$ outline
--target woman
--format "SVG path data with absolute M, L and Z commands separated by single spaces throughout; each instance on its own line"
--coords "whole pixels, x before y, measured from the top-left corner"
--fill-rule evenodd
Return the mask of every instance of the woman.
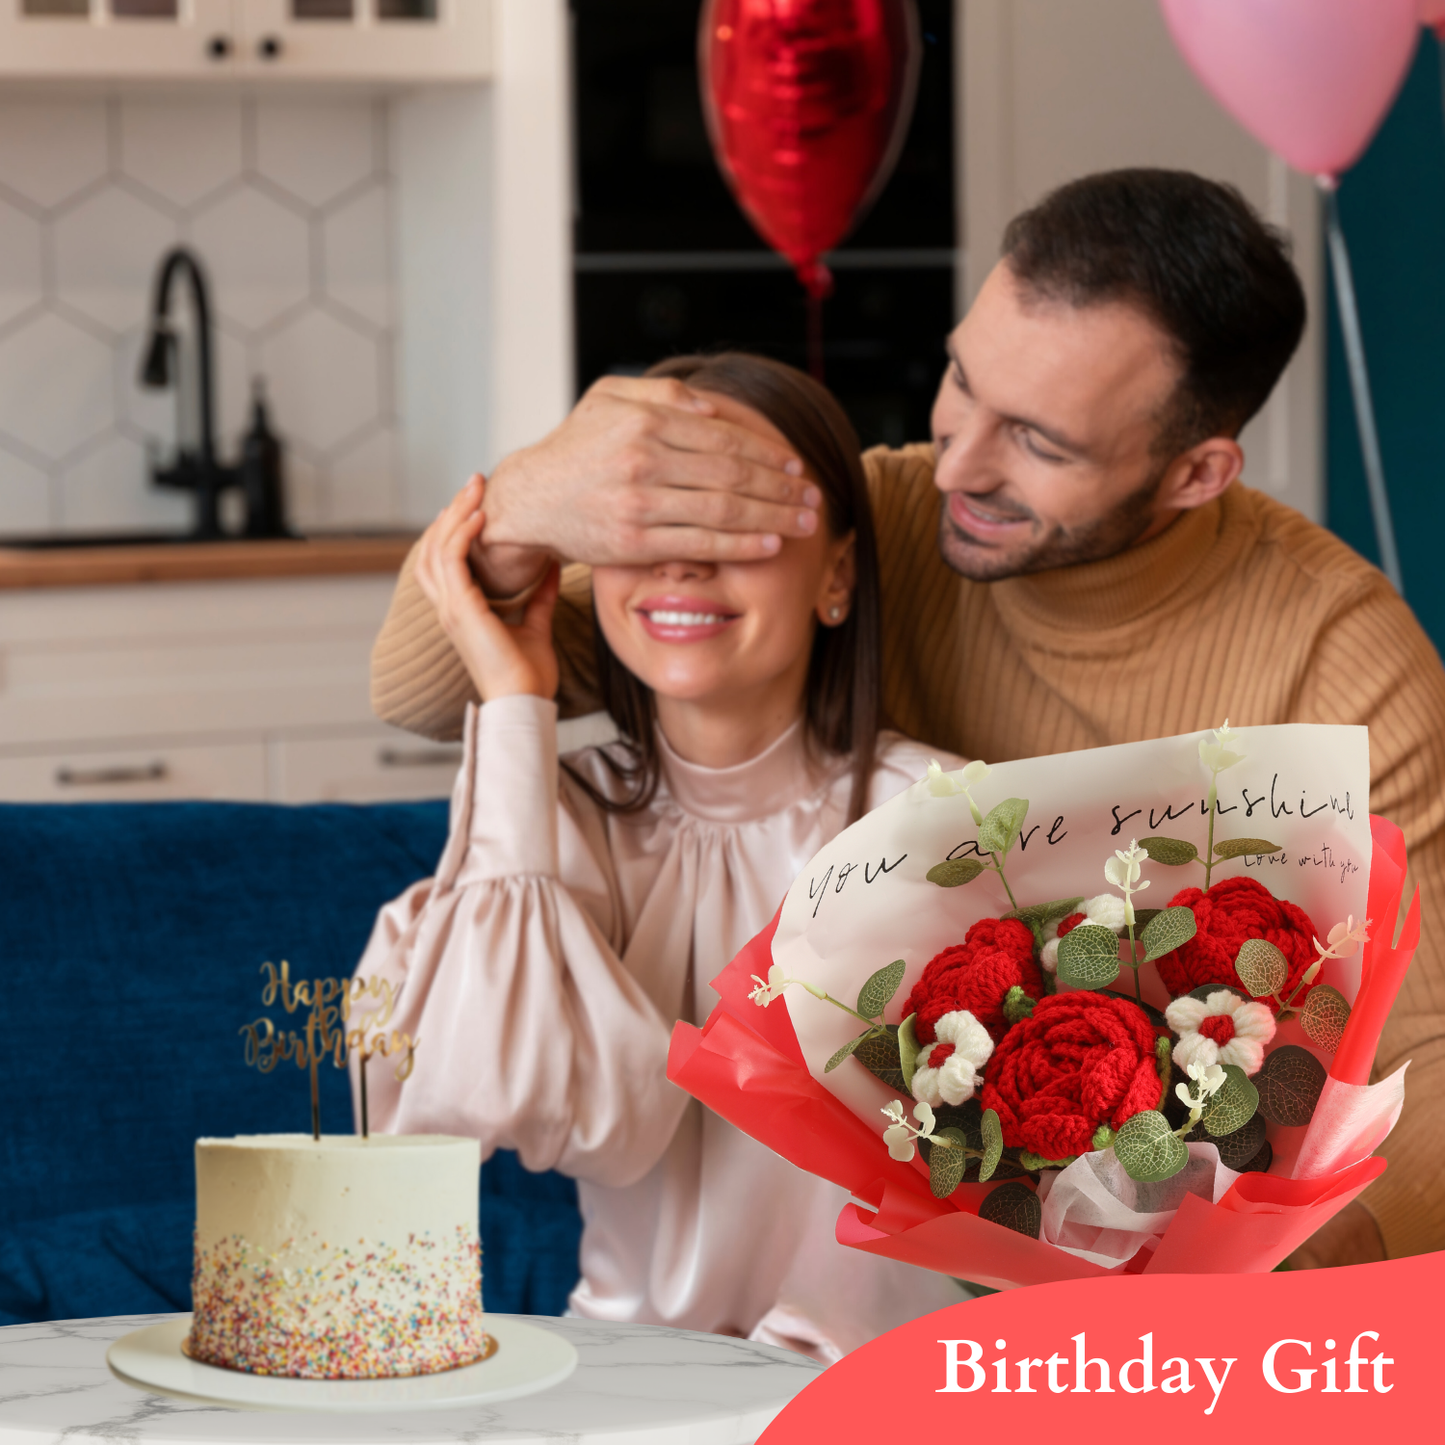
M 962 1297 L 950 1280 L 838 1246 L 833 1233 L 844 1192 L 789 1165 L 666 1082 L 665 1061 L 673 1022 L 705 1020 L 717 998 L 708 983 L 768 921 L 804 863 L 844 825 L 922 776 L 931 753 L 879 728 L 878 578 L 858 440 L 836 400 L 801 373 L 762 358 L 732 354 L 675 359 L 651 373 L 680 379 L 736 422 L 796 451 L 822 495 L 826 525 L 763 562 L 595 568 L 599 679 L 623 741 L 557 759 L 551 617 L 559 586 L 555 567 L 512 627 L 490 611 L 466 564 L 469 549 L 484 536 L 483 486 L 476 478 L 428 531 L 417 560 L 418 577 L 484 701 L 468 708 L 464 756 L 439 873 L 385 909 L 358 972 L 403 984 L 394 1024 L 419 1040 L 413 1073 L 401 1084 L 385 1066 L 369 1073 L 373 1127 L 395 1132 L 447 1132 L 480 1137 L 484 1150 L 515 1148 L 529 1169 L 557 1168 L 577 1178 L 583 1219 L 582 1276 L 569 1305 L 576 1315 L 750 1336 L 833 1360 L 881 1332 Z

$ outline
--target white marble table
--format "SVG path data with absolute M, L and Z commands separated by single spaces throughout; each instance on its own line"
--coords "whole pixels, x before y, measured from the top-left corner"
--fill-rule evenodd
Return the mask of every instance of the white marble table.
M 724 1337 L 645 1326 L 624 1326 L 569 1319 L 535 1319 L 531 1322 L 565 1335 L 577 1348 L 580 1364 L 570 1379 L 544 1393 L 499 1404 L 417 1414 L 317 1415 L 248 1412 L 141 1393 L 113 1378 L 105 1362 L 106 1347 L 121 1335 L 169 1316 L 153 1315 L 0 1327 L 0 1445 L 111 1445 L 115 1442 L 162 1442 L 166 1445 L 322 1445 L 327 1442 L 367 1445 L 544 1442 L 574 1445 L 750 1445 L 789 1401 L 822 1370 L 812 1360 L 783 1350 Z

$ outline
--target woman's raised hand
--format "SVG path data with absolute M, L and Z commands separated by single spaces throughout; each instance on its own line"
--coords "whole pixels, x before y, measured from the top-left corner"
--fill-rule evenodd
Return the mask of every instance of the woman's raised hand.
M 559 591 L 559 566 L 553 562 L 525 609 L 519 625 L 508 625 L 490 608 L 468 564 L 469 550 L 483 535 L 485 520 L 483 511 L 484 481 L 475 475 L 423 534 L 416 567 L 417 579 L 485 702 L 517 694 L 553 698 L 558 685 L 558 666 L 551 638 L 552 616 Z

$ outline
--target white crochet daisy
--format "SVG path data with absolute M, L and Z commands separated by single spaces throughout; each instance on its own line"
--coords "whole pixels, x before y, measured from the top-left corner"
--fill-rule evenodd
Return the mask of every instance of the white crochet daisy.
M 945 1104 L 960 1105 L 972 1097 L 977 1086 L 984 1082 L 980 1071 L 993 1052 L 994 1042 L 984 1027 L 968 1010 L 958 1010 L 941 1016 L 935 1028 L 937 1042 L 921 1048 L 912 1084 L 914 1099 L 936 1108 Z
M 1186 1071 L 1191 1064 L 1207 1065 L 1237 1065 L 1248 1075 L 1256 1073 L 1262 1066 L 1265 1048 L 1275 1035 L 1275 1017 L 1265 1004 L 1244 1000 L 1228 989 L 1220 989 L 1203 1000 L 1187 996 L 1175 999 L 1164 1014 L 1169 1025 L 1180 1037 L 1172 1052 L 1173 1061 Z
M 1116 894 L 1108 893 L 1086 900 L 1079 910 L 1085 914 L 1084 922 L 1106 927 L 1121 935 L 1126 925 L 1125 901 Z M 1041 963 L 1043 968 L 1051 974 L 1056 972 L 1059 943 L 1057 932 L 1058 924 L 1064 920 L 1060 919 L 1049 925 L 1048 935 L 1041 951 Z

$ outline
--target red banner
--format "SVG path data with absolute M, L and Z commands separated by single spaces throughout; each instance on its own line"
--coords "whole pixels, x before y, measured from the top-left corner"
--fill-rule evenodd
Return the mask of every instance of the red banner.
M 1425 1441 L 1441 1438 L 1440 1355 L 1445 1333 L 1439 1301 L 1445 1294 L 1445 1252 L 1379 1264 L 1204 1280 L 1161 1274 L 1069 1280 L 969 1301 L 912 1322 L 851 1353 L 804 1390 L 763 1434 L 759 1445 L 814 1445 L 821 1441 L 892 1439 L 937 1440 L 1028 1437 L 1074 1445 L 1135 1439 L 1262 1439 L 1282 1429 L 1315 1445 L 1389 1438 Z

